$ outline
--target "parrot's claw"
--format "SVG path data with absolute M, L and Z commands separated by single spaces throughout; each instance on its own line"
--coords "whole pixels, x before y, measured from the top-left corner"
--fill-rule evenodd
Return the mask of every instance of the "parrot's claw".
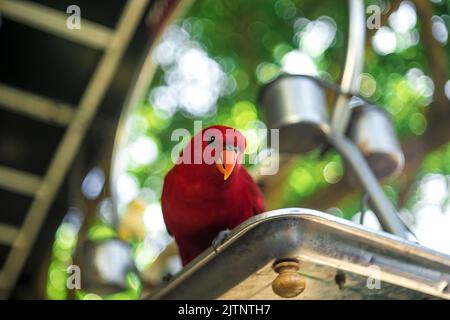
M 170 273 L 168 273 L 164 275 L 162 279 L 164 282 L 169 282 L 173 277 L 174 276 Z
M 217 253 L 217 248 L 225 242 L 229 236 L 230 232 L 229 228 L 224 230 L 220 231 L 217 236 L 213 239 L 212 243 L 212 247 L 213 247 L 215 252 Z

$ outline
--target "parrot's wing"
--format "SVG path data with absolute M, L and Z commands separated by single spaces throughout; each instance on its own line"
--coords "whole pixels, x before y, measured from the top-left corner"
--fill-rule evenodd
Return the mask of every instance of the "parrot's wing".
M 164 180 L 164 181 L 161 198 L 161 207 L 163 215 L 163 218 L 166 228 L 167 231 L 170 236 L 174 236 L 173 235 L 169 228 L 169 224 L 167 220 L 167 216 L 168 216 L 171 209 L 169 208 L 170 202 L 169 204 L 170 200 L 168 199 L 167 199 L 169 191 L 169 185 L 170 183 L 168 182 L 171 171 L 169 171 Z
M 254 215 L 256 215 L 265 211 L 265 207 L 264 202 L 263 195 L 259 187 L 250 175 L 246 170 L 241 170 L 244 172 L 243 177 L 245 180 L 248 192 L 250 197 L 250 201 L 252 205 Z
M 170 230 L 168 226 L 168 222 L 166 221 L 166 217 L 164 213 L 165 212 L 164 205 L 164 201 L 162 201 L 162 204 L 163 218 L 166 228 L 167 232 L 170 236 L 174 236 L 173 235 Z

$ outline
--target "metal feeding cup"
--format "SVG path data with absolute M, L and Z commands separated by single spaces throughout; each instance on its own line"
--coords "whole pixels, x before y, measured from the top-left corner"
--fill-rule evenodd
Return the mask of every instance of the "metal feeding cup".
M 328 120 L 326 106 L 326 101 L 324 89 L 319 81 L 309 76 L 282 74 L 272 81 L 266 84 L 262 89 L 260 93 L 259 100 L 263 108 L 265 115 L 267 124 L 270 129 L 279 129 L 279 148 L 280 152 L 289 153 L 302 153 L 310 151 L 320 146 L 325 140 L 324 136 L 328 126 Z
M 391 118 L 388 112 L 374 105 L 367 104 L 363 104 L 353 108 L 349 126 L 347 131 L 348 135 L 362 152 L 372 170 L 377 178 L 384 178 L 392 175 L 402 170 L 404 166 L 404 156 L 397 138 Z

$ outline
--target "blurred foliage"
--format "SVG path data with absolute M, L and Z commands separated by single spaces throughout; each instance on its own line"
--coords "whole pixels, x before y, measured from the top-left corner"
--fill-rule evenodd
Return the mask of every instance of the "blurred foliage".
M 72 224 L 63 222 L 58 229 L 55 236 L 55 241 L 52 250 L 52 259 L 48 271 L 48 278 L 46 292 L 48 299 L 66 299 L 68 295 L 66 284 L 68 277 L 67 269 L 72 263 L 72 256 L 74 252 L 77 241 L 77 231 Z

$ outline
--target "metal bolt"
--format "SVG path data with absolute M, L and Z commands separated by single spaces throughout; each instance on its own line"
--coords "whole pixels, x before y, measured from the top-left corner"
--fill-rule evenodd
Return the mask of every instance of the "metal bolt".
M 302 276 L 298 272 L 300 266 L 299 262 L 294 260 L 285 260 L 281 261 L 274 262 L 273 269 L 278 275 L 272 283 L 272 288 L 275 294 L 281 297 L 286 298 L 292 298 L 297 296 L 304 291 L 305 287 L 305 281 Z

